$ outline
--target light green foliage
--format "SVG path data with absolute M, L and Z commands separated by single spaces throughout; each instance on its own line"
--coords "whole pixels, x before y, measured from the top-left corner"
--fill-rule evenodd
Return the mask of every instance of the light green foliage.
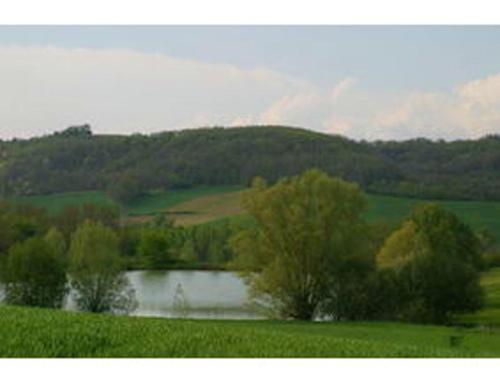
M 45 307 L 61 307 L 67 291 L 66 282 L 66 264 L 64 254 L 56 245 L 52 235 L 47 238 L 36 237 L 30 238 L 22 242 L 17 243 L 12 246 L 3 262 L 0 277 L 5 289 L 5 302 L 12 304 Z
M 331 290 L 337 288 L 335 280 L 340 280 L 340 276 L 352 271 L 356 271 L 370 263 L 367 228 L 360 216 L 366 204 L 361 190 L 355 185 L 333 178 L 318 170 L 310 170 L 299 176 L 279 181 L 276 185 L 269 187 L 261 180 L 257 179 L 244 199 L 244 206 L 256 221 L 255 227 L 240 232 L 233 240 L 233 248 L 239 257 L 234 266 L 243 269 L 246 277 L 255 293 L 262 298 L 267 298 L 280 315 L 285 318 L 310 319 L 316 314 L 321 304 L 331 297 Z
M 44 237 L 45 242 L 46 242 L 55 256 L 66 261 L 67 257 L 67 245 L 64 236 L 57 228 L 53 227 L 47 233 Z
M 70 275 L 71 285 L 75 291 L 75 300 L 80 310 L 95 312 L 129 312 L 135 308 L 134 291 L 130 288 L 128 280 L 123 272 L 123 264 L 120 256 L 118 239 L 115 233 L 109 228 L 97 223 L 87 221 L 77 229 L 73 236 L 70 248 Z
M 268 321 L 253 321 L 173 320 L 153 318 L 120 317 L 105 315 L 93 315 L 52 310 L 14 308 L 16 307 L 0 307 L 0 356 L 19 357 L 500 357 L 500 333 L 472 329 L 468 330 L 449 327 L 423 326 L 393 323 L 307 323 Z M 458 337 L 463 340 L 458 346 L 452 347 L 449 340 L 453 337 Z

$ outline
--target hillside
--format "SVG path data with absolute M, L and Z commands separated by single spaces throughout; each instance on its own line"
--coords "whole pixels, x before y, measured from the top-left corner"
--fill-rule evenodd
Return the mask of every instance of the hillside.
M 152 219 L 155 214 L 161 213 L 166 214 L 178 224 L 185 225 L 199 224 L 227 218 L 235 219 L 240 217 L 244 218 L 244 212 L 241 205 L 241 194 L 242 188 L 235 186 L 212 186 L 175 190 L 144 195 L 127 204 L 121 206 L 122 212 L 128 221 L 142 222 Z M 475 230 L 487 229 L 496 239 L 500 244 L 500 202 L 490 201 L 466 201 L 446 200 L 438 202 L 455 213 Z M 365 216 L 370 221 L 384 221 L 390 223 L 397 223 L 410 213 L 411 209 L 417 204 L 433 200 L 367 194 L 368 206 Z M 30 204 L 47 209 L 51 213 L 59 212 L 67 205 L 77 205 L 81 206 L 89 202 L 105 204 L 114 204 L 114 202 L 102 192 L 89 192 L 65 193 L 53 195 L 29 196 L 11 198 L 10 201 L 21 204 Z
M 247 186 L 253 177 L 260 175 L 271 182 L 281 177 L 299 173 L 311 167 L 321 168 L 331 174 L 358 183 L 368 192 L 414 197 L 489 200 L 500 200 L 500 138 L 495 136 L 480 139 L 449 142 L 420 139 L 402 142 L 366 142 L 294 128 L 268 126 L 237 128 L 210 128 L 167 132 L 150 135 L 113 136 L 93 135 L 89 132 L 70 131 L 39 138 L 0 142 L 0 193 L 4 196 L 34 195 L 95 190 L 104 191 L 115 199 L 124 202 L 129 202 L 151 190 L 168 190 L 191 187 L 229 185 Z

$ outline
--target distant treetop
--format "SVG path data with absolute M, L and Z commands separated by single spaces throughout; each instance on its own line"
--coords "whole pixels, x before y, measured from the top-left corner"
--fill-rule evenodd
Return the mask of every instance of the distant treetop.
M 92 132 L 90 124 L 87 123 L 82 125 L 77 125 L 71 126 L 64 130 L 59 132 L 55 132 L 54 135 L 58 136 L 69 137 L 90 137 L 92 136 Z

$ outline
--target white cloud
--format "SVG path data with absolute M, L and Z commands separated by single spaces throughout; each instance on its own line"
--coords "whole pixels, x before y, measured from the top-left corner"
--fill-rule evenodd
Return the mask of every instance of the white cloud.
M 66 49 L 51 47 L 14 47 L 0 47 L 0 138 L 23 137 L 53 132 L 72 124 L 90 122 L 97 132 L 115 133 L 148 132 L 182 128 L 217 125 L 282 124 L 297 126 L 364 139 L 403 139 L 421 136 L 446 139 L 476 137 L 491 133 L 500 133 L 500 74 L 470 81 L 446 92 L 374 92 L 364 88 L 362 82 L 350 77 L 323 87 L 264 68 L 245 70 L 233 66 L 174 58 L 161 54 L 149 54 L 123 50 Z
M 22 137 L 51 132 L 75 123 L 90 122 L 98 132 L 113 132 L 156 131 L 177 128 L 229 124 L 241 115 L 256 115 L 285 94 L 296 92 L 308 85 L 302 81 L 266 69 L 244 70 L 232 66 L 179 59 L 159 54 L 147 54 L 130 51 L 110 50 L 67 49 L 51 47 L 0 47 L 0 137 Z

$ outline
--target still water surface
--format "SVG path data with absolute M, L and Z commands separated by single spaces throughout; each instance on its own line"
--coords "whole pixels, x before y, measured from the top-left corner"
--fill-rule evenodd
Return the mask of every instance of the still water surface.
M 132 271 L 126 273 L 136 293 L 138 308 L 130 315 L 143 316 L 218 319 L 262 319 L 262 315 L 258 314 L 250 305 L 247 287 L 239 277 L 233 273 L 221 271 L 184 271 Z M 64 309 L 72 310 L 76 309 L 70 293 Z M 4 292 L 0 285 L 0 303 L 3 299 Z
M 136 295 L 139 305 L 133 315 L 146 316 L 199 318 L 226 319 L 257 319 L 261 317 L 250 307 L 249 303 L 247 287 L 239 277 L 233 273 L 220 271 L 133 271 L 127 273 L 128 278 L 136 291 Z

